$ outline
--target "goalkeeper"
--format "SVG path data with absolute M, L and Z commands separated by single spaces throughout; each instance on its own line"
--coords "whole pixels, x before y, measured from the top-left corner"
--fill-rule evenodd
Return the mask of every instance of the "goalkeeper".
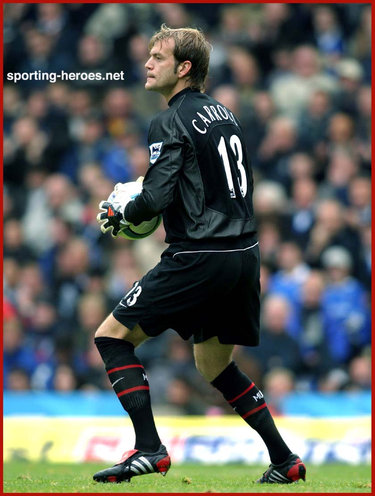
M 98 219 L 104 230 L 117 237 L 120 227 L 127 223 L 138 224 L 162 213 L 168 247 L 162 254 L 160 262 L 133 286 L 97 330 L 94 338 L 114 390 L 131 419 L 135 430 L 135 448 L 127 452 L 117 464 L 94 475 L 94 480 L 102 482 L 128 481 L 134 476 L 154 472 L 166 474 L 170 466 L 170 458 L 158 435 L 151 408 L 149 387 L 145 370 L 135 354 L 134 349 L 148 338 L 157 336 L 170 327 L 186 340 L 193 336 L 195 362 L 199 371 L 224 397 L 249 426 L 257 431 L 267 446 L 272 463 L 257 482 L 288 483 L 305 478 L 305 466 L 297 455 L 292 453 L 278 432 L 261 391 L 237 366 L 232 357 L 234 345 L 258 346 L 259 340 L 259 251 L 252 203 L 253 179 L 240 124 L 230 110 L 204 93 L 211 47 L 199 30 L 187 28 L 171 29 L 164 26 L 150 40 L 150 56 L 145 65 L 147 72 L 146 88 L 164 95 L 169 107 L 154 118 L 149 129 L 150 162 L 141 193 L 132 200 L 126 185 L 114 192 L 112 202 L 102 202 Z

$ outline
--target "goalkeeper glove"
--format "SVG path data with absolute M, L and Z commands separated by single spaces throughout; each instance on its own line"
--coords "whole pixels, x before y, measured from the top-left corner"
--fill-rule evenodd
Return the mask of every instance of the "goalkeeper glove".
M 128 224 L 124 219 L 123 214 L 121 210 L 121 205 L 117 203 L 108 201 L 103 201 L 99 203 L 99 207 L 102 212 L 99 212 L 97 216 L 97 220 L 101 225 L 101 230 L 104 234 L 110 229 L 112 237 L 117 237 L 119 231 L 123 226 Z
M 125 206 L 136 197 L 141 191 L 143 178 L 141 175 L 136 182 L 124 183 L 116 183 L 114 190 L 110 195 L 106 201 L 100 202 L 99 207 L 102 211 L 97 216 L 97 220 L 101 225 L 101 230 L 104 234 L 110 229 L 112 237 L 116 237 L 122 227 L 129 225 L 129 222 L 126 221 L 124 217 Z

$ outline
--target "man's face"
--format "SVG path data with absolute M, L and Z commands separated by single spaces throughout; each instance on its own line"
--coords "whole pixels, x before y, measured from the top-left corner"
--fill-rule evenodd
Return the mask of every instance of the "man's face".
M 176 62 L 173 54 L 175 42 L 171 38 L 155 43 L 150 52 L 150 57 L 146 63 L 145 66 L 147 70 L 147 79 L 144 87 L 148 90 L 156 91 L 164 95 L 171 93 L 179 80 L 177 73 L 175 70 Z

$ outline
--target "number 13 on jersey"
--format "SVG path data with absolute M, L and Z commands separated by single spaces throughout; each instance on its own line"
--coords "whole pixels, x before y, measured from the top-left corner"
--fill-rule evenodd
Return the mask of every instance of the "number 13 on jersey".
M 233 134 L 230 138 L 229 143 L 232 150 L 234 154 L 236 160 L 236 164 L 240 174 L 238 178 L 239 185 L 242 196 L 245 197 L 247 192 L 247 180 L 246 175 L 245 168 L 242 162 L 243 160 L 243 151 L 241 141 L 237 135 Z M 223 161 L 224 168 L 229 189 L 231 198 L 236 198 L 236 195 L 234 187 L 233 178 L 230 166 L 230 162 L 227 148 L 224 136 L 222 136 L 220 140 L 217 148 L 220 155 Z

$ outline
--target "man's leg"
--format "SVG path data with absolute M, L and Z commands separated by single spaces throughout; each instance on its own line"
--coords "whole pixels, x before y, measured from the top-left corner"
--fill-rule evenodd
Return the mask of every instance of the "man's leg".
M 151 407 L 149 387 L 145 370 L 134 352 L 135 347 L 145 341 L 148 337 L 138 325 L 131 331 L 119 322 L 110 314 L 97 330 L 95 336 L 95 343 L 102 358 L 111 384 L 123 407 L 128 413 L 133 423 L 136 438 L 135 443 L 135 449 L 152 452 L 156 451 L 161 443 L 155 425 Z
M 94 479 L 101 482 L 119 482 L 123 480 L 130 480 L 131 476 L 154 472 L 161 472 L 164 476 L 170 465 L 170 460 L 164 446 L 162 446 L 155 425 L 151 405 L 148 381 L 143 367 L 134 352 L 134 348 L 149 338 L 138 325 L 132 330 L 127 329 L 110 314 L 97 330 L 95 336 L 95 343 L 104 362 L 107 373 L 113 388 L 123 407 L 128 413 L 133 425 L 135 433 L 135 449 L 125 453 L 122 460 L 113 467 L 100 472 L 94 475 Z
M 262 393 L 248 377 L 240 371 L 232 359 L 233 345 L 222 345 L 216 336 L 194 346 L 194 354 L 197 368 L 204 378 L 220 391 L 236 412 L 254 429 L 258 432 L 267 446 L 272 464 L 277 465 L 283 464 L 294 457 L 278 431 L 265 401 Z M 292 482 L 292 480 L 281 480 L 277 481 L 267 480 L 267 482 Z M 299 466 L 295 476 L 298 478 L 304 478 L 304 472 L 299 477 Z M 280 479 L 285 476 L 281 474 Z M 288 475 L 285 479 L 290 479 Z M 289 474 L 289 471 L 284 473 Z

